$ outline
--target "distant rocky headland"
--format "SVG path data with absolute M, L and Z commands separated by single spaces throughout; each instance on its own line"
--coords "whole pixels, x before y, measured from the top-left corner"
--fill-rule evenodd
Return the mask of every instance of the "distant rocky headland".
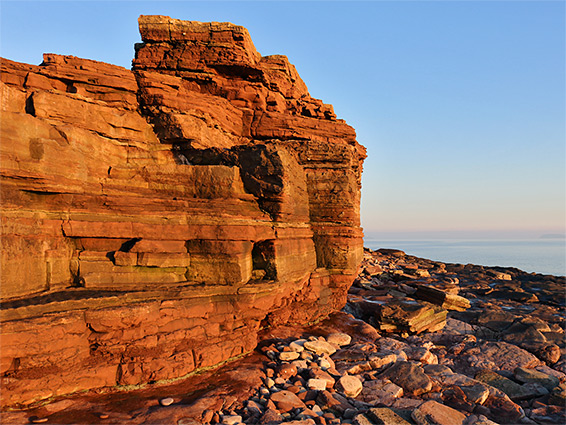
M 38 67 L 2 59 L 0 79 L 2 113 L 0 131 L 2 219 L 0 367 L 1 371 L 1 423 L 115 424 L 263 424 L 326 425 L 333 424 L 442 425 L 563 424 L 566 418 L 565 278 L 524 272 L 514 268 L 443 263 L 415 257 L 394 249 L 364 250 L 359 217 L 361 171 L 366 150 L 356 142 L 354 129 L 336 117 L 331 107 L 312 97 L 286 56 L 260 56 L 244 28 L 231 24 L 182 21 L 162 16 L 141 16 L 138 22 L 143 43 L 137 44 L 132 70 L 76 57 L 46 54 Z

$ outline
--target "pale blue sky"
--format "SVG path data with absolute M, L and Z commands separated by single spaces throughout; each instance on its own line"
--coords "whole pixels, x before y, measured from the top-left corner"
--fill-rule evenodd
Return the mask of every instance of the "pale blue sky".
M 141 14 L 160 14 L 186 20 L 227 21 L 247 27 L 260 54 L 285 54 L 296 66 L 312 95 L 334 105 L 336 113 L 356 129 L 359 141 L 369 149 L 363 176 L 362 222 L 367 234 L 439 235 L 447 236 L 448 232 L 477 236 L 528 235 L 563 232 L 566 218 L 565 29 L 565 3 L 561 1 L 497 1 L 249 2 L 111 2 L 13 2 L 2 0 L 0 56 L 38 65 L 44 52 L 74 55 L 130 67 L 134 43 L 140 41 L 136 18 Z

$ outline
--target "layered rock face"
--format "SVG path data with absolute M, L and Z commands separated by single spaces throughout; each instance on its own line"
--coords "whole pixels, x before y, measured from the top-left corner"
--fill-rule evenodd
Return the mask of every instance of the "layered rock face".
M 22 404 L 82 390 L 149 383 L 176 378 L 246 353 L 255 347 L 258 329 L 282 323 L 308 323 L 342 307 L 362 257 L 362 234 L 359 224 L 360 178 L 365 149 L 356 142 L 354 129 L 335 117 L 331 106 L 311 97 L 297 72 L 284 56 L 260 57 L 245 29 L 231 24 L 187 22 L 160 16 L 141 16 L 139 22 L 143 43 L 138 44 L 132 70 L 84 59 L 47 54 L 39 67 L 2 59 L 1 90 L 2 299 L 1 362 L 3 407 Z

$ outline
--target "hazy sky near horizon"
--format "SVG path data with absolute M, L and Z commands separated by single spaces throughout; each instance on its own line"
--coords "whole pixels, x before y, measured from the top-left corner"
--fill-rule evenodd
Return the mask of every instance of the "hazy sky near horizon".
M 286 54 L 306 83 L 312 96 L 334 105 L 336 113 L 356 129 L 359 142 L 368 148 L 368 156 L 364 168 L 362 195 L 362 224 L 367 234 L 447 234 L 455 231 L 485 236 L 491 234 L 522 235 L 564 232 L 566 216 L 565 2 L 557 1 L 436 1 L 295 2 L 99 1 L 34 2 L 1 0 L 0 7 L 0 56 L 13 60 L 39 65 L 44 52 L 72 55 L 129 67 L 134 54 L 133 44 L 140 41 L 136 18 L 142 14 L 159 14 L 187 20 L 230 22 L 247 27 L 260 54 Z

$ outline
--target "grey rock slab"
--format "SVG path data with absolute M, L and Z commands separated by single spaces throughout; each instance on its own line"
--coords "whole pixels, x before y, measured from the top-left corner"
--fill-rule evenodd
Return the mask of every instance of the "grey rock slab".
M 515 369 L 514 374 L 515 379 L 523 383 L 536 383 L 541 385 L 545 387 L 546 389 L 551 390 L 555 387 L 560 383 L 559 379 L 554 376 L 549 375 L 534 369 L 528 369 L 520 367 Z
M 500 390 L 507 394 L 511 400 L 515 401 L 524 400 L 536 397 L 540 395 L 536 389 L 524 386 L 517 383 L 495 372 L 488 370 L 482 370 L 476 374 L 475 378 L 480 381 L 487 383 L 487 384 Z
M 378 425 L 412 425 L 406 421 L 400 416 L 391 409 L 387 408 L 370 408 L 366 414 L 367 417 L 372 421 L 371 423 Z

